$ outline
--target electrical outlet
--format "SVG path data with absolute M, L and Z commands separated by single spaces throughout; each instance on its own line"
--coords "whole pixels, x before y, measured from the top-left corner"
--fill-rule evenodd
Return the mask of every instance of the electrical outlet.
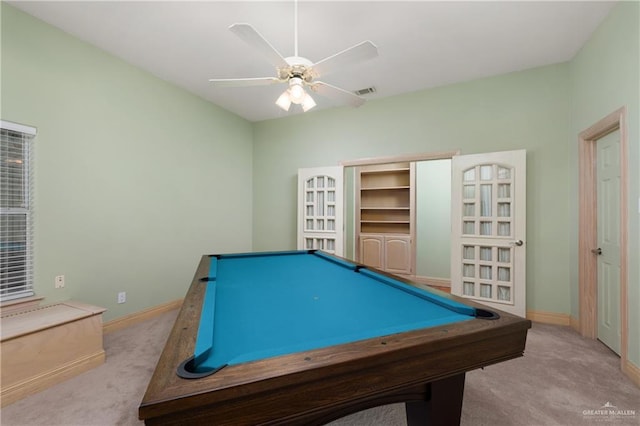
M 66 287 L 65 286 L 65 279 L 64 275 L 58 275 L 60 276 L 56 276 L 54 281 L 56 290 L 57 289 Z
M 126 301 L 126 292 L 119 292 L 118 295 L 117 303 L 120 304 L 125 303 Z

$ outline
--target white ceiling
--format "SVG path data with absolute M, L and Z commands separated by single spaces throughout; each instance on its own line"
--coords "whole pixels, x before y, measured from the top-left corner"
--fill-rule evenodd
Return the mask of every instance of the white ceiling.
M 456 1 L 300 1 L 298 8 L 299 55 L 315 62 L 365 40 L 371 40 L 379 49 L 379 57 L 322 78 L 328 83 L 352 91 L 373 86 L 377 91 L 365 97 L 373 99 L 566 61 L 574 56 L 614 5 L 613 1 L 468 2 Z M 257 121 L 302 113 L 296 105 L 287 114 L 273 103 L 286 86 L 278 85 L 244 88 L 220 88 L 208 82 L 209 78 L 262 77 L 275 76 L 275 69 L 263 57 L 227 29 L 231 24 L 239 22 L 250 23 L 285 57 L 294 55 L 294 2 L 290 0 L 285 2 L 262 1 L 147 1 L 137 2 L 109 1 L 103 2 L 9 1 L 14 6 L 157 76 L 252 121 Z M 313 93 L 318 105 L 315 110 L 339 106 L 334 102 Z

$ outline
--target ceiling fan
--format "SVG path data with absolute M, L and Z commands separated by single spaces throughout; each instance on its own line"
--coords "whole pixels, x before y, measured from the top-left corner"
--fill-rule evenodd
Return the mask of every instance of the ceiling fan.
M 349 91 L 318 80 L 317 78 L 342 69 L 356 63 L 376 57 L 378 53 L 377 48 L 371 41 L 365 41 L 314 63 L 308 59 L 298 55 L 297 0 L 294 7 L 294 55 L 284 58 L 252 25 L 245 23 L 235 23 L 228 28 L 246 43 L 261 53 L 272 64 L 276 67 L 276 77 L 241 78 L 225 79 L 210 79 L 209 81 L 220 86 L 255 86 L 288 83 L 288 87 L 276 101 L 277 105 L 285 111 L 289 110 L 291 103 L 299 104 L 305 112 L 317 105 L 312 97 L 305 91 L 305 86 L 321 95 L 347 105 L 355 107 L 362 105 L 365 99 Z

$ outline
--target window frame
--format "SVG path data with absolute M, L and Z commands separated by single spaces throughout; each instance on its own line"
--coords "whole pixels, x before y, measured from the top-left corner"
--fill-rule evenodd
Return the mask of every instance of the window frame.
M 0 231 L 0 245 L 10 246 L 9 233 L 14 231 L 8 220 L 10 216 L 25 215 L 24 230 L 20 229 L 24 238 L 25 245 L 24 256 L 24 267 L 18 269 L 21 285 L 17 285 L 9 279 L 9 265 L 13 255 L 9 250 L 0 253 L 0 302 L 4 302 L 34 296 L 34 245 L 33 234 L 34 178 L 33 141 L 37 133 L 37 128 L 7 121 L 0 119 L 0 128 L 3 134 L 0 155 L 4 155 L 9 150 L 8 144 L 10 137 L 16 137 L 22 140 L 22 156 L 19 160 L 23 161 L 22 174 L 22 183 L 24 194 L 23 207 L 10 206 L 3 200 L 0 204 L 0 216 L 1 220 Z M 0 172 L 6 177 L 10 171 L 3 169 L 6 163 L 4 157 L 0 161 Z M 8 201 L 10 186 L 6 186 L 7 194 L 2 194 Z M 7 136 L 6 142 L 4 132 L 16 134 L 16 136 Z

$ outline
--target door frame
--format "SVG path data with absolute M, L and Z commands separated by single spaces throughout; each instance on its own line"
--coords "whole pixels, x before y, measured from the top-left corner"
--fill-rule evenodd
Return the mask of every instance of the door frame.
M 627 364 L 628 340 L 628 159 L 628 138 L 626 122 L 626 107 L 621 107 L 597 122 L 587 129 L 579 133 L 578 141 L 579 167 L 579 217 L 578 240 L 579 282 L 579 318 L 578 323 L 579 331 L 583 336 L 593 339 L 597 339 L 597 258 L 590 251 L 597 246 L 597 205 L 596 144 L 597 140 L 618 129 L 620 136 L 620 293 L 621 355 L 621 366 L 624 371 Z
M 455 155 L 460 155 L 461 151 L 460 149 L 450 151 L 446 151 L 410 154 L 405 154 L 393 156 L 363 158 L 351 160 L 344 160 L 339 163 L 346 170 L 347 167 L 354 167 L 389 164 L 405 162 L 414 162 L 434 160 L 452 159 Z M 354 223 L 353 239 L 353 248 L 354 260 L 359 259 L 360 253 L 358 240 L 359 234 Z M 345 176 L 344 181 L 345 187 L 344 194 L 345 200 L 344 204 L 345 208 L 345 225 L 348 215 L 346 211 L 348 204 L 346 201 L 347 193 L 346 184 L 347 180 Z M 412 265 L 413 274 L 411 279 L 419 280 L 416 276 L 416 270 L 415 249 L 414 251 Z M 357 212 L 359 208 L 359 197 L 354 195 L 354 208 Z M 414 248 L 417 247 L 417 234 L 414 233 L 413 237 L 414 241 Z M 345 253 L 347 252 L 346 245 L 348 239 L 346 235 L 346 224 L 345 227 Z M 443 287 L 450 286 L 450 282 L 442 282 Z M 353 189 L 356 190 L 357 186 L 354 179 Z M 356 215 L 354 211 L 354 222 L 356 221 Z

